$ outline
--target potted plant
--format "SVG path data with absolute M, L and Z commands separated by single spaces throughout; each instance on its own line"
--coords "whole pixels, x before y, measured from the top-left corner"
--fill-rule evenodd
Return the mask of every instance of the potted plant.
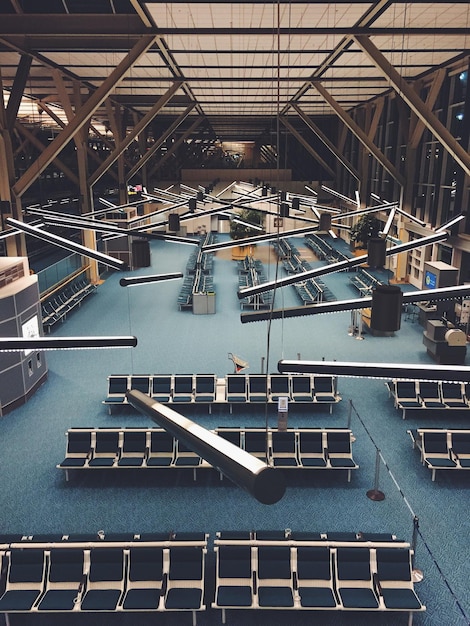
M 350 235 L 350 240 L 352 243 L 352 249 L 358 248 L 363 249 L 367 249 L 368 243 L 371 238 L 377 238 L 382 227 L 381 221 L 372 214 L 365 214 L 359 218 L 355 225 L 351 228 Z
M 230 235 L 233 240 L 239 240 L 248 238 L 257 235 L 263 234 L 264 231 L 263 214 L 258 211 L 251 209 L 242 209 L 231 222 L 230 227 Z M 245 246 L 242 245 L 232 249 L 232 259 L 242 259 L 246 256 L 252 256 L 253 249 L 253 245 Z

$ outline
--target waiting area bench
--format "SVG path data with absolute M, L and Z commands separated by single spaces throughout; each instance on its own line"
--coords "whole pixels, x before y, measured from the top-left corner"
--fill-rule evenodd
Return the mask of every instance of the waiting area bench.
M 395 408 L 402 411 L 402 418 L 405 419 L 407 410 L 420 410 L 424 409 L 431 410 L 439 409 L 444 410 L 468 410 L 470 407 L 470 384 L 462 383 L 454 383 L 441 381 L 397 380 L 393 380 L 386 383 L 387 388 L 389 392 L 389 397 L 393 398 Z
M 304 305 L 310 305 L 324 301 L 335 301 L 336 297 L 320 278 L 316 277 L 301 281 L 293 285 L 298 296 Z M 283 239 L 272 244 L 276 251 L 278 256 L 282 261 L 283 267 L 287 274 L 303 273 L 312 269 L 311 265 L 301 256 L 297 248 L 287 239 Z
M 222 623 L 226 623 L 227 609 L 243 609 L 345 611 L 392 611 L 409 613 L 408 624 L 411 625 L 414 612 L 425 610 L 414 589 L 412 574 L 413 551 L 409 544 L 386 534 L 368 537 L 361 534 L 297 533 L 288 529 L 284 531 L 244 532 L 220 531 L 214 541 L 216 560 L 215 597 L 211 607 L 222 610 Z
M 213 279 L 213 253 L 203 253 L 202 247 L 216 242 L 217 238 L 215 234 L 211 233 L 205 235 L 200 237 L 200 242 L 198 248 L 191 254 L 186 266 L 184 280 L 177 299 L 179 311 L 188 310 L 194 311 L 194 296 L 198 294 L 215 295 Z
M 11 613 L 73 613 L 189 611 L 193 615 L 192 623 L 196 626 L 196 612 L 204 610 L 205 570 L 208 535 L 204 533 L 161 533 L 108 535 L 101 532 L 96 535 L 31 536 L 14 539 L 0 537 L 1 582 L 0 613 L 5 614 L 8 626 Z
M 313 233 L 306 236 L 305 239 L 306 246 L 311 249 L 320 260 L 325 260 L 329 263 L 341 262 L 350 258 L 330 244 L 327 239 L 333 240 L 328 236 L 323 236 Z
M 246 256 L 243 260 L 239 261 L 237 265 L 238 275 L 238 282 L 239 288 L 252 287 L 267 282 L 266 274 L 263 265 L 261 261 L 250 256 Z M 273 299 L 273 290 L 267 292 L 247 297 L 240 300 L 240 305 L 242 309 L 250 309 L 257 310 L 268 309 L 271 307 Z
M 233 404 L 277 404 L 280 397 L 286 397 L 290 403 L 327 406 L 331 415 L 334 404 L 342 400 L 337 388 L 337 378 L 329 375 L 289 374 L 229 374 L 220 379 L 214 374 L 181 374 L 156 375 L 111 375 L 107 378 L 108 392 L 103 404 L 107 405 L 110 415 L 114 406 L 128 405 L 126 394 L 128 390 L 135 389 L 164 404 L 207 404 L 210 412 L 213 404 L 228 404 L 231 412 Z
M 49 333 L 54 326 L 59 321 L 63 322 L 71 311 L 80 306 L 83 300 L 90 295 L 96 292 L 97 286 L 89 282 L 84 278 L 69 283 L 68 285 L 47 297 L 41 302 L 42 318 L 43 326 Z
M 408 612 L 410 626 L 414 613 L 426 609 L 415 592 L 412 575 L 413 551 L 409 544 L 388 533 L 321 532 L 299 532 L 288 530 L 220 531 L 215 534 L 213 549 L 208 550 L 209 534 L 202 532 L 115 533 L 36 535 L 0 535 L 0 611 L 10 626 L 9 617 L 13 613 L 44 614 L 190 611 L 195 626 L 198 612 L 212 608 L 221 611 L 224 624 L 228 609 L 242 609 L 399 612 Z
M 212 468 L 210 464 L 163 429 L 159 428 L 70 428 L 66 433 L 67 440 L 65 459 L 56 467 L 65 471 L 68 482 L 70 470 L 167 469 L 191 469 L 195 481 L 197 470 Z M 283 431 L 275 429 L 220 427 L 213 432 L 267 463 L 284 470 L 290 469 L 346 470 L 350 483 L 351 471 L 359 467 L 353 458 L 352 449 L 353 436 L 351 430 L 338 428 L 324 429 L 294 428 Z
M 464 429 L 418 428 L 420 429 L 407 431 L 411 438 L 413 443 L 413 447 L 419 450 L 421 455 L 421 461 L 432 473 L 432 481 L 435 481 L 436 473 L 437 470 L 470 470 L 470 429 Z
M 365 269 L 360 267 L 350 278 L 350 282 L 357 288 L 362 296 L 367 296 L 371 295 L 372 291 L 377 285 L 381 284 L 381 281 Z

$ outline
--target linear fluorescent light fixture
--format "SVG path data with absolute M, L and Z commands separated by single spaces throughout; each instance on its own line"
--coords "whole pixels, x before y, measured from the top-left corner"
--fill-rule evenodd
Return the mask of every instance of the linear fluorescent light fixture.
M 239 219 L 233 218 L 233 222 L 240 224 L 258 231 L 263 231 L 263 229 L 260 225 L 256 224 L 249 223 Z
M 325 185 L 321 185 L 321 189 L 332 195 L 341 199 L 346 202 L 355 206 L 357 206 L 357 201 L 350 198 L 333 189 L 328 187 Z
M 40 229 L 10 217 L 6 219 L 6 223 L 17 228 L 21 231 L 52 244 L 77 253 L 89 258 L 93 259 L 115 269 L 120 270 L 127 267 L 123 261 L 91 249 L 76 243 L 59 236 Z
M 137 346 L 137 338 L 134 336 L 99 336 L 89 337 L 85 336 L 75 337 L 45 337 L 24 338 L 22 337 L 0 337 L 0 352 L 5 352 L 29 350 L 37 351 L 67 349 L 93 349 L 116 348 L 129 348 Z
M 146 232 L 153 227 L 148 225 L 132 229 L 125 229 L 105 222 L 91 221 L 77 219 L 55 218 L 51 216 L 44 216 L 43 218 L 46 223 L 58 226 L 67 226 L 70 228 L 75 228 L 81 230 L 92 230 L 112 235 L 139 237 L 145 239 L 167 240 L 176 243 L 181 243 L 189 245 L 200 245 L 198 240 L 168 235 L 164 233 Z M 161 228 L 161 223 L 156 226 Z
M 296 229 L 279 233 L 275 232 L 268 234 L 250 237 L 248 238 L 233 240 L 207 245 L 202 247 L 202 252 L 210 252 L 222 249 L 254 244 L 292 236 L 302 234 L 307 234 L 317 229 L 318 225 L 317 223 L 315 226 L 302 228 L 303 229 Z M 300 280 L 295 282 L 299 282 L 303 279 L 298 279 Z
M 130 390 L 126 394 L 129 404 L 148 417 L 217 469 L 236 484 L 246 490 L 260 502 L 267 505 L 275 504 L 283 497 L 286 487 L 283 475 L 279 470 L 271 466 L 215 433 L 208 430 L 167 406 L 157 402 L 139 390 Z
M 309 305 L 264 311 L 251 311 L 241 313 L 241 322 L 246 323 L 276 319 L 284 319 L 311 315 L 328 314 L 353 310 L 368 308 L 372 306 L 372 296 L 344 300 L 340 300 Z M 470 285 L 460 285 L 458 286 L 448 287 L 429 290 L 423 290 L 407 292 L 403 292 L 403 304 L 410 304 L 420 302 L 448 300 L 467 297 L 470 296 Z
M 281 360 L 278 363 L 278 372 L 285 373 L 319 374 L 349 377 L 361 377 L 381 379 L 416 380 L 430 381 L 461 382 L 470 382 L 470 367 L 466 366 L 407 364 L 371 363 L 357 362 L 321 361 Z
M 240 299 L 289 285 L 295 284 L 304 281 L 308 279 L 351 268 L 366 262 L 369 256 L 366 254 L 360 256 L 338 262 L 282 278 L 275 281 L 271 281 L 254 286 L 243 288 L 238 291 L 238 298 Z M 438 233 L 388 248 L 385 252 L 386 256 L 390 256 L 413 249 L 439 242 L 447 239 L 449 235 L 445 230 Z M 288 236 L 286 232 L 283 232 L 282 237 Z M 241 245 L 242 240 L 238 240 L 238 243 Z
M 304 185 L 305 189 L 306 189 L 311 192 L 314 196 L 318 196 L 318 192 L 314 190 L 314 189 L 307 185 Z
M 444 223 L 435 230 L 438 232 L 447 229 L 459 222 L 465 218 L 465 214 L 461 214 Z
M 174 273 L 154 275 L 147 275 L 125 278 L 120 278 L 119 284 L 124 287 L 156 282 L 163 281 L 175 280 L 184 277 L 183 273 L 179 272 L 178 273 Z

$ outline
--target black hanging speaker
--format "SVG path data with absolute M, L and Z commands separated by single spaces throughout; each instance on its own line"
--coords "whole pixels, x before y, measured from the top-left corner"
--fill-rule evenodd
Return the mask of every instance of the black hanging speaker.
M 197 194 L 197 200 L 202 201 L 204 199 L 204 195 L 202 191 L 198 191 Z
M 180 219 L 178 214 L 176 213 L 170 213 L 169 216 L 169 230 L 172 231 L 178 231 L 180 228 Z
M 195 212 L 196 208 L 197 202 L 196 198 L 192 197 L 189 200 L 189 208 L 190 212 Z M 171 215 L 170 216 L 171 218 Z
M 372 330 L 383 332 L 394 332 L 400 329 L 403 294 L 399 286 L 393 285 L 378 284 L 372 292 L 372 300 L 371 319 L 370 326 Z
M 369 267 L 374 268 L 379 268 L 384 267 L 386 258 L 386 240 L 378 237 L 369 239 L 367 248 L 368 252 L 368 263 Z
M 279 212 L 280 217 L 286 218 L 289 217 L 289 206 L 287 203 L 281 202 Z
M 300 208 L 300 198 L 298 197 L 293 197 L 292 200 L 292 209 L 295 210 L 299 210 Z
M 151 265 L 149 240 L 134 239 L 132 243 L 132 267 L 135 268 L 149 267 Z
M 268 192 L 268 188 L 264 185 L 262 188 L 262 196 L 265 197 L 266 197 Z
M 285 202 L 287 197 L 287 195 L 286 191 L 282 190 L 279 192 L 280 196 L 280 200 L 281 202 Z
M 320 216 L 319 230 L 322 231 L 327 231 L 331 230 L 331 214 L 329 213 L 321 213 Z

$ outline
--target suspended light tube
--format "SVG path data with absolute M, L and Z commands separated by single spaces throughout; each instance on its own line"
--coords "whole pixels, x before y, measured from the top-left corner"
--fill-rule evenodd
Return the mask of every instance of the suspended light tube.
M 285 482 L 282 472 L 267 464 L 223 438 L 195 423 L 167 406 L 152 400 L 148 395 L 136 390 L 130 390 L 126 394 L 129 404 L 152 419 L 156 423 L 217 469 L 236 484 L 246 490 L 260 502 L 264 504 L 274 504 L 282 498 L 285 492 Z
M 454 218 L 444 223 L 436 229 L 436 232 L 440 232 L 446 229 L 448 229 L 465 218 L 465 215 L 461 214 Z
M 238 291 L 238 298 L 241 299 L 277 288 L 298 283 L 308 279 L 329 274 L 359 265 L 367 261 L 368 255 L 367 254 L 349 259 L 297 274 L 279 279 L 276 281 L 271 281 L 252 287 L 243 288 Z M 391 247 L 386 250 L 386 256 L 390 256 L 431 244 L 446 240 L 450 235 L 444 231 L 432 235 Z M 285 232 L 282 237 L 288 236 Z
M 119 284 L 124 287 L 138 285 L 148 283 L 163 281 L 168 281 L 177 279 L 181 278 L 185 275 L 179 271 L 178 273 L 174 273 L 155 275 L 147 275 L 134 277 L 124 278 L 120 278 Z
M 338 301 L 324 302 L 318 304 L 280 309 L 275 309 L 271 311 L 261 311 L 245 312 L 241 313 L 241 322 L 246 323 L 276 319 L 282 319 L 313 315 L 328 314 L 372 307 L 372 296 L 358 298 Z M 448 287 L 429 290 L 422 290 L 403 293 L 403 304 L 431 301 L 436 302 L 438 301 L 462 298 L 470 296 L 470 285 L 460 285 L 458 286 Z
M 316 191 L 312 188 L 307 185 L 304 185 L 305 189 L 306 189 L 311 192 L 314 196 L 318 196 L 318 192 Z
M 5 222 L 19 229 L 19 230 L 52 244 L 80 254 L 98 261 L 108 266 L 118 270 L 126 268 L 126 264 L 120 260 L 91 249 L 76 243 L 40 229 L 15 219 L 8 217 Z
M 25 350 L 32 350 L 36 351 L 66 349 L 93 349 L 116 348 L 128 348 L 137 346 L 137 338 L 133 336 L 103 336 L 89 337 L 85 336 L 81 337 L 41 337 L 32 338 L 14 337 L 0 337 L 0 352 L 15 352 Z
M 305 234 L 310 233 L 316 229 L 316 226 L 312 226 L 283 232 L 279 233 L 274 232 L 269 234 L 261 235 L 242 239 L 234 240 L 207 245 L 202 247 L 202 252 L 210 252 L 222 249 L 248 245 L 272 240 L 280 238 L 284 238 L 300 234 Z M 296 282 L 299 282 L 303 279 L 300 279 Z
M 65 226 L 82 230 L 92 230 L 109 234 L 116 234 L 120 236 L 127 236 L 140 237 L 146 239 L 168 240 L 177 243 L 181 243 L 189 245 L 199 245 L 199 241 L 170 235 L 164 233 L 146 232 L 151 231 L 151 227 L 148 225 L 132 229 L 124 229 L 114 225 L 103 222 L 98 222 L 76 219 L 56 218 L 44 215 L 43 218 L 45 222 L 52 225 Z M 155 227 L 161 227 L 161 223 Z
M 328 187 L 325 185 L 321 185 L 321 189 L 329 193 L 334 196 L 335 196 L 352 205 L 357 206 L 357 201 L 350 198 L 333 189 Z
M 470 367 L 445 365 L 401 364 L 321 361 L 280 360 L 278 364 L 278 372 L 283 373 L 297 373 L 322 374 L 349 377 L 361 377 L 383 379 L 414 380 L 456 382 L 470 382 Z
M 386 236 L 387 236 L 393 223 L 394 218 L 396 213 L 397 207 L 392 207 L 391 211 L 390 212 L 386 223 L 382 231 L 380 232 Z

